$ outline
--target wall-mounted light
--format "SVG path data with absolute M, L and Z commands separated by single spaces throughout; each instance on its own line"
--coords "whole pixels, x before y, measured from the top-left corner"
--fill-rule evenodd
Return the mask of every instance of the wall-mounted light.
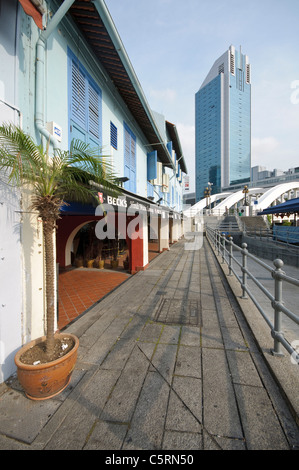
M 116 181 L 119 183 L 121 183 L 121 187 L 123 187 L 123 183 L 127 182 L 128 180 L 129 182 L 129 178 L 127 177 L 118 177 L 120 178 L 116 178 Z

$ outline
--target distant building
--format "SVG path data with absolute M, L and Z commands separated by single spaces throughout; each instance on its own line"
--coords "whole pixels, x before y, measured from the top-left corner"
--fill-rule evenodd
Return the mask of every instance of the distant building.
M 196 201 L 202 199 L 208 182 L 212 183 L 212 193 L 221 192 L 222 188 L 235 184 L 250 182 L 251 154 L 251 67 L 247 56 L 236 50 L 234 46 L 230 46 L 228 50 L 219 58 L 215 62 L 195 96 L 196 169 Z
M 195 192 L 191 192 L 189 193 L 185 193 L 183 196 L 183 202 L 184 206 L 192 206 L 196 203 Z
M 251 168 L 251 182 L 249 185 L 253 186 L 258 185 L 265 187 L 292 181 L 299 179 L 299 167 L 291 168 L 286 171 L 279 169 L 268 170 L 266 167 L 257 165 Z

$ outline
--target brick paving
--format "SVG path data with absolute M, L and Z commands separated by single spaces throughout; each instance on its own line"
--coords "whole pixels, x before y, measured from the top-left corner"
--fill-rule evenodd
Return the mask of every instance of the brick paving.
M 73 268 L 60 272 L 59 276 L 58 293 L 58 309 L 59 313 L 58 324 L 58 329 L 60 330 L 65 327 L 71 322 L 91 307 L 127 279 L 130 274 L 123 270 L 122 263 L 125 255 L 120 258 L 120 266 L 119 270 L 113 270 L 109 269 L 109 260 L 105 265 L 105 270 L 81 268 L 75 269 Z M 159 255 L 158 248 L 158 243 L 152 242 L 149 245 L 149 262 Z
M 79 268 L 80 269 L 70 269 L 59 274 L 59 299 L 58 308 L 59 312 L 58 327 L 60 330 L 92 306 L 128 278 L 128 273 L 109 270 L 103 270 Z

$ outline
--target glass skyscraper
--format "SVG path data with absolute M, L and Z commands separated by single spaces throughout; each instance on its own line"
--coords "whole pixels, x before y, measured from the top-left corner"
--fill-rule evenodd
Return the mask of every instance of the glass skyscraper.
M 195 125 L 196 147 L 196 201 L 203 199 L 205 189 L 209 183 L 213 183 L 212 190 L 213 194 L 221 192 L 222 188 L 234 184 L 241 184 L 250 181 L 251 158 L 251 74 L 249 58 L 240 51 L 236 50 L 233 45 L 216 61 L 195 96 Z

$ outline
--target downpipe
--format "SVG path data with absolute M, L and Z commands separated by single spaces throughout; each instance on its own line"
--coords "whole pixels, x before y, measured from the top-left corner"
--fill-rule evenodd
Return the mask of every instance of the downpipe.
M 45 126 L 44 113 L 44 86 L 45 64 L 45 52 L 47 40 L 66 14 L 74 2 L 76 0 L 65 0 L 56 12 L 53 17 L 47 28 L 41 33 L 36 46 L 36 72 L 35 95 L 35 125 L 39 132 L 43 136 L 53 145 L 54 153 L 60 147 L 59 143 L 55 137 L 49 133 Z

